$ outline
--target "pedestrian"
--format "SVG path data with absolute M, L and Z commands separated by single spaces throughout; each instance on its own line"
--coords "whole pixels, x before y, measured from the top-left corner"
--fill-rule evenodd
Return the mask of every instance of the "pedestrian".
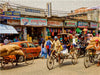
M 49 37 L 48 40 L 46 42 L 46 47 L 48 55 L 50 56 L 51 52 L 50 48 L 51 49 L 52 42 Z
M 47 58 L 47 51 L 45 45 L 45 41 L 43 41 L 41 45 L 41 57 L 44 58 L 44 57 Z
M 7 36 L 4 40 L 4 43 L 5 45 L 9 43 L 8 37 Z
M 14 39 L 14 42 L 18 42 L 19 41 L 17 37 L 17 35 Z

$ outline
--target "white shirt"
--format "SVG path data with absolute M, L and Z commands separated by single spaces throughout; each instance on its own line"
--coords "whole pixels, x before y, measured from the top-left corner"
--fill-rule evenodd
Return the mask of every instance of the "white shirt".
M 9 42 L 8 38 L 7 40 L 6 38 L 4 41 L 4 44 L 8 44 Z

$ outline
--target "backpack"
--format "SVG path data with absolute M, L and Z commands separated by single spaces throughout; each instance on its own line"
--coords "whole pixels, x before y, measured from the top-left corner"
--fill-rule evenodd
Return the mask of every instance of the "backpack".
M 46 44 L 46 48 L 49 49 L 49 47 L 51 44 L 50 40 L 48 40 Z

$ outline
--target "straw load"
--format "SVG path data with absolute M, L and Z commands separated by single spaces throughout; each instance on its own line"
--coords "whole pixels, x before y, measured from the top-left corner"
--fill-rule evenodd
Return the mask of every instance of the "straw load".
M 17 45 L 2 45 L 4 46 L 0 46 L 0 56 L 15 55 L 24 55 L 23 51 L 19 49 L 21 48 Z
M 96 45 L 96 40 L 99 40 L 100 42 L 100 37 L 93 37 L 90 41 L 89 45 L 85 48 L 87 49 L 91 49 L 90 48 L 94 47 L 95 43 Z

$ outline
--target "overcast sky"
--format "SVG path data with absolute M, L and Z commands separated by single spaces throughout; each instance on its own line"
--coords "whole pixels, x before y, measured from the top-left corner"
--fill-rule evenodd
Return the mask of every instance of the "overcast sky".
M 48 2 L 52 2 L 52 9 L 55 10 L 65 11 L 69 11 L 82 7 L 89 7 L 100 6 L 100 0 L 0 0 L 1 1 L 8 1 L 14 3 L 23 5 L 28 6 L 39 8 L 46 8 L 46 3 Z

